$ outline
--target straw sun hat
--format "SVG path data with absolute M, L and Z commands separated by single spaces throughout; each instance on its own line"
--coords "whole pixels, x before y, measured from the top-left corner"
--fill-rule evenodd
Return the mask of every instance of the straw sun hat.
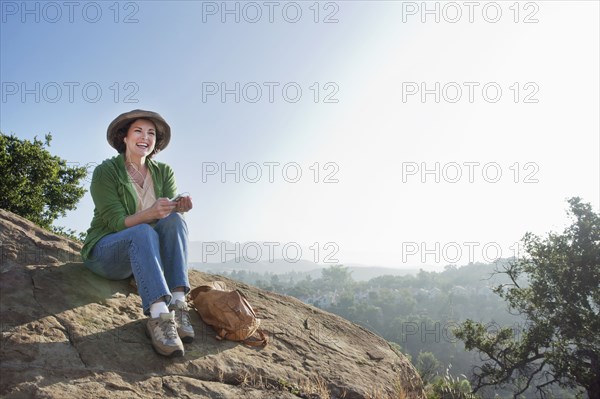
M 122 114 L 115 118 L 110 124 L 107 130 L 107 139 L 110 145 L 120 152 L 124 151 L 123 134 L 123 130 L 132 122 L 138 119 L 145 119 L 153 122 L 157 130 L 155 152 L 158 152 L 165 149 L 169 143 L 171 136 L 171 130 L 169 126 L 162 116 L 155 112 L 137 109 Z

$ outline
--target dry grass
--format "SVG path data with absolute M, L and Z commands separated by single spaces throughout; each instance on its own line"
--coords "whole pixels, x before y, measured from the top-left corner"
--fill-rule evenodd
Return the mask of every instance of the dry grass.
M 287 391 L 295 395 L 302 397 L 325 399 L 332 399 L 332 393 L 329 388 L 327 380 L 319 375 L 296 382 L 288 381 L 284 379 L 280 379 L 277 383 L 270 382 L 264 379 L 262 375 L 254 375 L 246 371 L 239 373 L 236 379 L 241 386 L 251 387 L 257 389 L 270 390 L 277 389 Z M 393 393 L 381 387 L 373 387 L 364 395 L 368 399 L 409 399 L 409 396 L 403 387 L 400 378 L 393 383 L 392 387 Z M 345 393 L 335 396 L 341 399 L 345 397 Z
M 366 396 L 367 399 L 389 399 L 389 396 L 383 389 L 379 388 L 371 388 L 370 392 L 367 393 Z
M 309 392 L 319 395 L 320 398 L 325 399 L 330 399 L 330 392 L 327 385 L 327 381 L 320 376 L 318 374 L 314 380 L 313 388 L 313 392 Z
M 366 394 L 366 398 L 371 399 L 408 399 L 406 392 L 402 386 L 399 380 L 393 384 L 393 393 L 392 395 L 384 389 L 379 387 L 374 387 Z
M 393 388 L 395 396 L 396 399 L 407 399 L 408 397 L 406 391 L 403 386 L 401 381 L 399 377 L 393 384 Z
M 292 381 L 288 381 L 283 378 L 276 382 L 267 380 L 263 375 L 251 373 L 247 371 L 237 373 L 236 380 L 240 386 L 264 390 L 280 390 L 287 391 L 300 397 L 316 398 L 321 399 L 332 399 L 332 393 L 329 388 L 327 380 L 319 375 L 296 382 Z M 372 387 L 364 396 L 369 399 L 410 399 L 404 388 L 400 379 L 398 378 L 391 387 L 393 393 L 381 387 Z M 336 395 L 339 399 L 346 397 L 345 392 L 340 395 Z M 223 375 L 219 374 L 219 379 L 223 380 Z
M 278 380 L 269 379 L 259 372 L 253 372 L 246 370 L 238 372 L 235 376 L 225 377 L 221 371 L 218 377 L 220 381 L 227 380 L 231 381 L 231 377 L 234 377 L 235 383 L 240 386 L 267 391 L 285 391 L 302 398 L 319 399 L 330 399 L 333 397 L 341 399 L 346 397 L 347 392 L 338 392 L 338 389 L 330 390 L 328 381 L 320 375 L 315 375 L 295 381 L 282 378 Z M 364 397 L 368 399 L 413 399 L 421 397 L 419 393 L 419 384 L 410 380 L 407 381 L 401 378 L 401 375 L 397 375 L 395 380 L 384 386 L 372 386 L 364 393 Z
M 252 386 L 250 383 L 251 376 L 249 372 L 247 371 L 241 371 L 243 372 L 239 372 L 236 378 L 237 381 L 240 386 Z

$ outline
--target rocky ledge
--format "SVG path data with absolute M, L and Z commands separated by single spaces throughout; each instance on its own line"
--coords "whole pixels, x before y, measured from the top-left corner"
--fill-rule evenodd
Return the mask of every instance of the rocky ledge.
M 361 327 L 292 298 L 265 291 L 217 276 L 194 271 L 190 272 L 191 286 L 197 286 L 213 280 L 223 280 L 232 288 L 238 288 L 255 308 L 271 340 L 265 348 L 252 348 L 230 341 L 216 341 L 214 331 L 192 311 L 192 321 L 197 335 L 194 342 L 186 345 L 185 357 L 170 359 L 156 355 L 144 333 L 145 318 L 141 311 L 141 300 L 127 281 L 109 281 L 92 274 L 79 261 L 78 244 L 44 230 L 9 212 L 0 209 L 0 396 L 8 398 L 80 398 L 85 397 L 130 398 L 140 397 L 227 398 L 424 398 L 422 382 L 412 364 L 380 337 Z

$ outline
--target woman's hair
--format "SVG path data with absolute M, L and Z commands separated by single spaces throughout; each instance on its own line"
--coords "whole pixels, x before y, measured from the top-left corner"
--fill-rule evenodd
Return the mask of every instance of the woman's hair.
M 140 120 L 145 120 L 151 122 L 155 127 L 156 135 L 155 146 L 153 152 L 147 157 L 151 158 L 159 152 L 164 138 L 163 133 L 156 129 L 156 123 L 149 119 L 141 118 L 137 118 L 129 121 L 117 130 L 114 140 L 115 147 L 120 154 L 126 152 L 126 146 L 124 142 L 124 139 L 127 135 L 128 130 L 135 121 Z

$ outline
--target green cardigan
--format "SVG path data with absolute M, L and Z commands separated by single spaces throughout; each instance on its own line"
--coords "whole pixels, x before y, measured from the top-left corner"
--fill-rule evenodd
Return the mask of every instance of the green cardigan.
M 87 260 L 95 244 L 103 237 L 111 233 L 117 232 L 126 228 L 124 222 L 126 217 L 136 213 L 138 200 L 136 191 L 125 167 L 125 159 L 124 154 L 120 154 L 104 161 L 94 169 L 90 190 L 95 206 L 94 215 L 81 252 L 83 260 Z M 176 195 L 176 186 L 174 174 L 172 168 L 166 164 L 147 158 L 146 162 L 153 180 L 156 198 L 166 197 L 171 198 Z

